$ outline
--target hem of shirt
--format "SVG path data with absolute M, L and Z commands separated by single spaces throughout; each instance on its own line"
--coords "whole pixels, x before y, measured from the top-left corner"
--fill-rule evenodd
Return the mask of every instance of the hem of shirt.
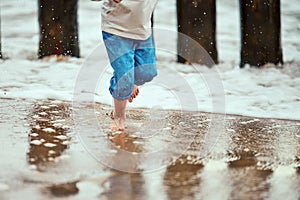
M 102 31 L 122 37 L 136 40 L 146 40 L 151 36 L 152 32 L 151 32 L 147 34 L 141 34 L 141 35 L 129 33 L 128 32 L 124 32 L 109 28 L 103 27 L 102 26 Z

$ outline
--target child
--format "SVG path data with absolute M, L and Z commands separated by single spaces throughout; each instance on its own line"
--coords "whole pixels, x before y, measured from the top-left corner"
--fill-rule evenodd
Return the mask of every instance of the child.
M 153 41 L 151 25 L 151 16 L 158 0 L 104 0 L 102 7 L 102 32 L 103 38 L 111 65 L 114 71 L 110 83 L 109 91 L 114 99 L 114 105 L 115 109 L 114 116 L 114 123 L 111 127 L 111 130 L 116 131 L 123 131 L 125 128 L 125 113 L 127 101 L 132 102 L 139 92 L 138 86 L 150 81 L 157 75 L 155 52 L 154 41 Z

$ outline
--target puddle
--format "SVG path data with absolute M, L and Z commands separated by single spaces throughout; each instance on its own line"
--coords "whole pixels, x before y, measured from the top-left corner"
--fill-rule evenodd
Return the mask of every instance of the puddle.
M 93 114 L 96 118 L 97 129 L 92 127 L 93 123 L 80 109 L 76 111 L 84 114 L 79 129 L 75 129 L 71 103 L 48 100 L 37 101 L 27 100 L 0 99 L 0 126 L 2 146 L 0 150 L 1 161 L 0 166 L 0 199 L 19 199 L 27 196 L 33 199 L 170 199 L 272 199 L 280 198 L 293 199 L 300 199 L 300 142 L 299 138 L 300 132 L 299 121 L 294 121 L 270 119 L 261 119 L 237 116 L 226 116 L 224 124 L 224 130 L 216 134 L 208 135 L 209 128 L 219 116 L 206 113 L 182 113 L 178 111 L 169 111 L 155 114 L 153 119 L 151 112 L 145 109 L 131 110 L 128 114 L 128 131 L 117 133 L 107 131 L 112 119 L 110 115 L 111 109 L 108 105 L 83 105 L 93 110 Z M 98 150 L 99 155 L 106 154 L 107 158 L 122 167 L 141 169 L 146 166 L 157 166 L 158 161 L 162 167 L 152 171 L 141 170 L 136 173 L 128 173 L 111 169 L 98 160 L 93 153 L 89 152 L 78 133 L 82 128 L 88 131 L 88 136 L 93 148 Z M 150 132 L 150 136 L 137 133 L 146 123 L 152 127 L 156 122 L 160 128 L 160 132 Z M 149 153 L 158 149 L 164 149 L 166 153 L 161 153 L 160 157 L 138 157 L 142 153 Z M 205 157 L 201 152 L 205 146 L 211 146 L 209 154 Z M 121 152 L 131 153 L 132 157 L 115 157 Z M 218 136 L 217 140 L 211 140 L 214 135 Z M 127 158 L 140 160 L 135 162 Z M 110 145 L 101 146 L 104 142 Z M 187 145 L 184 151 L 180 148 Z M 178 158 L 172 152 L 177 152 Z M 163 118 L 163 122 L 156 121 Z M 96 131 L 100 129 L 106 133 Z

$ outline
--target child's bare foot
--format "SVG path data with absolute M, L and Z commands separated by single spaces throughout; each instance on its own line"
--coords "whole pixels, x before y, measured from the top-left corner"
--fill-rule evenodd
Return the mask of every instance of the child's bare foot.
M 131 97 L 127 100 L 131 103 L 132 103 L 134 98 L 136 98 L 137 97 L 139 93 L 139 89 L 138 89 L 137 85 L 134 85 Z
M 125 129 L 125 119 L 120 119 L 120 118 L 118 119 L 114 118 L 114 122 L 111 126 L 111 128 L 110 126 L 111 131 L 124 131 Z

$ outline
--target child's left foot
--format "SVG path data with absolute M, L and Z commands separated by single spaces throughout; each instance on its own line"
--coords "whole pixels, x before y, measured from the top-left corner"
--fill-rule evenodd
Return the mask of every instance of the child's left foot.
M 111 124 L 110 130 L 114 132 L 119 131 L 123 131 L 126 129 L 118 127 L 117 125 L 113 124 L 112 126 Z
M 116 119 L 115 117 L 113 125 L 112 124 L 110 128 L 111 130 L 112 131 L 124 131 L 125 129 L 125 120 L 123 119 Z
M 131 97 L 127 100 L 131 103 L 132 103 L 134 98 L 136 98 L 137 97 L 139 93 L 139 89 L 138 89 L 137 85 L 134 85 Z

